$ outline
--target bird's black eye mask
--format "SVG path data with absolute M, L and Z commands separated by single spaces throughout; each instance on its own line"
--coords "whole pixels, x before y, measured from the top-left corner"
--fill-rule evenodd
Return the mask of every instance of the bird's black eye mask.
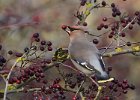
M 66 26 L 68 27 L 64 30 L 70 35 L 70 32 L 77 30 L 81 30 L 79 29 L 73 28 L 69 26 Z
M 68 28 L 70 32 L 77 30 L 81 30 L 80 29 L 74 28 L 70 26 L 66 27 Z

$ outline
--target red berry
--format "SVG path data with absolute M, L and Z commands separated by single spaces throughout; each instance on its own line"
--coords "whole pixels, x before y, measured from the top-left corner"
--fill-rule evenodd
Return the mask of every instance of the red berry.
M 67 27 L 67 25 L 62 25 L 61 27 L 64 31 Z
M 122 35 L 120 36 L 125 37 L 125 33 L 124 32 L 120 34 Z
M 125 79 L 123 81 L 124 84 L 127 84 L 128 81 Z
M 110 33 L 108 37 L 111 38 L 114 36 L 111 34 Z

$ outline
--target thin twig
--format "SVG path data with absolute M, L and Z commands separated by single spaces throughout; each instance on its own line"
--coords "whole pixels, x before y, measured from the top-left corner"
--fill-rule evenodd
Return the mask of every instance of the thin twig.
M 3 100 L 6 100 L 7 93 L 8 85 L 11 74 L 17 63 L 21 60 L 22 60 L 25 55 L 24 53 L 22 56 L 23 57 L 18 58 L 11 68 L 8 75 L 6 79 L 6 83 L 5 87 Z
M 83 80 L 81 83 L 81 84 L 76 93 L 74 97 L 76 98 L 78 93 L 79 93 L 81 88 L 83 85 L 85 81 Z
M 105 57 L 110 57 L 119 55 L 126 54 L 130 53 L 131 54 L 135 52 L 140 52 L 140 50 L 136 51 L 135 51 L 131 49 L 126 49 L 128 50 L 124 50 L 120 52 L 114 52 L 116 51 L 108 53 L 107 53 L 102 56 Z

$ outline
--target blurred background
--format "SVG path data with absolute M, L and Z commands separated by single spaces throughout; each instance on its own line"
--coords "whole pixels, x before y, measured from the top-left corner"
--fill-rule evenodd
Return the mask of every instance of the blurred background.
M 54 49 L 54 50 L 59 47 L 67 47 L 69 42 L 69 39 L 68 34 L 61 29 L 61 25 L 65 24 L 67 25 L 71 25 L 75 24 L 76 20 L 74 16 L 74 14 L 79 6 L 80 2 L 80 0 L 0 0 L 0 44 L 3 44 L 4 49 L 8 51 L 9 50 L 23 51 L 24 48 L 29 45 L 30 41 L 30 39 L 33 33 L 38 32 L 40 33 L 42 39 L 52 41 Z M 123 55 L 117 56 L 110 58 L 105 58 L 105 62 L 107 66 L 112 66 L 113 68 L 112 76 L 114 76 L 119 79 L 126 79 L 131 83 L 132 83 L 137 86 L 135 91 L 129 91 L 127 95 L 125 96 L 125 100 L 140 100 L 140 77 L 139 79 L 140 73 L 140 57 L 136 57 L 132 55 L 128 54 L 127 55 Z M 100 34 L 100 32 L 96 30 L 96 27 L 100 24 L 103 17 L 111 17 L 111 9 L 106 8 L 104 9 L 99 9 L 93 10 L 91 15 L 87 18 L 86 23 L 87 21 L 89 28 L 94 32 L 92 33 Z M 122 11 L 126 11 L 131 14 L 135 12 L 133 11 L 139 10 L 140 0 L 126 0 L 126 2 L 123 2 L 123 0 L 105 0 L 110 3 L 112 2 L 116 2 L 121 9 Z M 140 41 L 140 29 L 138 25 L 135 26 L 133 31 L 129 31 L 125 39 L 126 41 L 130 41 L 135 42 Z M 100 38 L 100 43 L 99 41 L 98 47 L 102 47 L 109 43 L 111 41 L 107 38 Z M 90 37 L 91 40 L 95 37 Z

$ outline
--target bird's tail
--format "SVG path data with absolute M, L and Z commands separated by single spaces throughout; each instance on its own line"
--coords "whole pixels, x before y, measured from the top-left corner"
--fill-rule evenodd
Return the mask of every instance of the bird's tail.
M 99 80 L 106 80 L 110 78 L 109 74 L 105 71 L 103 71 L 100 75 L 99 73 L 95 74 L 95 75 L 98 81 Z

